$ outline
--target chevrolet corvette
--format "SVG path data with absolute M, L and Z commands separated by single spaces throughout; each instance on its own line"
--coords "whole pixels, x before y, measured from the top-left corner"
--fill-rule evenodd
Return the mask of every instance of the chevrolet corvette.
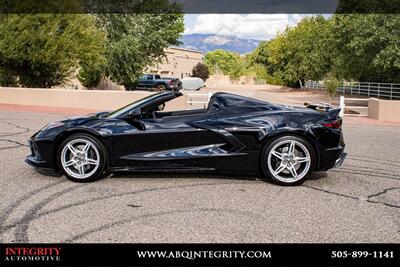
M 210 172 L 235 175 L 259 175 L 281 185 L 299 185 L 315 171 L 324 171 L 341 165 L 346 156 L 342 130 L 342 121 L 339 115 L 340 110 L 327 105 L 309 105 L 305 107 L 293 107 L 270 103 L 229 93 L 216 93 L 211 97 L 207 108 L 194 110 L 164 111 L 166 104 L 177 97 L 183 97 L 181 92 L 166 91 L 149 96 L 112 112 L 102 112 L 51 123 L 32 136 L 28 142 L 32 153 L 26 159 L 27 163 L 39 169 L 54 171 L 76 182 L 90 182 L 104 177 L 111 172 Z

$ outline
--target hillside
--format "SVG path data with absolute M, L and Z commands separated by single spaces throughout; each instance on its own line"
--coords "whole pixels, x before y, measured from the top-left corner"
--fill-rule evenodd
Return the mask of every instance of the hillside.
M 235 52 L 242 54 L 248 53 L 254 50 L 258 45 L 262 41 L 251 39 L 242 39 L 237 37 L 211 34 L 191 34 L 187 35 L 184 35 L 181 40 L 184 44 L 180 46 L 184 48 L 191 49 L 206 52 L 212 51 L 218 49 L 223 49 L 228 51 Z

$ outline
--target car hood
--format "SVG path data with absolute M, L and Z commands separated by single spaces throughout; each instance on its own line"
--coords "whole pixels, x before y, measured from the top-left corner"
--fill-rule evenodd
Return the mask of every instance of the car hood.
M 65 123 L 70 122 L 78 122 L 87 120 L 100 119 L 101 119 L 109 113 L 108 111 L 101 111 L 103 112 L 91 113 L 87 114 L 78 116 L 68 117 L 67 119 L 60 121 Z
M 68 127 L 75 127 L 73 126 L 79 127 L 77 126 L 93 127 L 106 121 L 107 121 L 111 120 L 104 117 L 110 112 L 103 111 L 105 112 L 101 112 L 86 114 L 86 115 L 70 117 L 64 120 L 60 121 L 60 123 L 61 123 Z
M 100 132 L 110 132 L 116 124 L 117 120 L 113 119 L 103 118 L 109 112 L 98 112 L 76 117 L 71 117 L 60 121 L 54 122 L 48 124 L 40 130 L 33 136 L 36 138 L 52 138 L 56 136 L 65 131 L 77 129 L 87 129 L 91 131 Z

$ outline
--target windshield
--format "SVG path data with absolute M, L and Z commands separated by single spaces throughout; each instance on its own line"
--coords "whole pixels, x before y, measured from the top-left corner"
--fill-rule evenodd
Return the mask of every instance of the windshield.
M 128 112 L 133 109 L 142 105 L 149 101 L 150 101 L 155 98 L 158 97 L 159 93 L 155 93 L 157 94 L 153 94 L 146 97 L 138 100 L 110 113 L 105 117 L 110 118 L 116 118 Z

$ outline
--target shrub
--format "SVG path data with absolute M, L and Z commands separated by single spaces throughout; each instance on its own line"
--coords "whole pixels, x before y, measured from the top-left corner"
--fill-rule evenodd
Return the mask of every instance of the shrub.
M 104 70 L 100 67 L 91 67 L 86 65 L 82 65 L 78 73 L 78 79 L 84 87 L 96 87 L 100 82 L 104 75 Z
M 333 99 L 340 84 L 340 82 L 335 78 L 328 78 L 330 79 L 326 79 L 324 83 L 325 83 L 326 91 L 328 95 L 330 101 L 330 105 L 332 103 L 332 99 Z
M 10 87 L 14 87 L 18 86 L 18 84 L 17 77 L 10 71 L 6 69 L 2 68 L 0 68 L 0 86 Z
M 204 80 L 204 81 L 208 79 L 209 77 L 209 72 L 208 68 L 205 64 L 201 63 L 199 63 L 193 68 L 192 72 L 192 76 L 194 77 L 198 77 Z

